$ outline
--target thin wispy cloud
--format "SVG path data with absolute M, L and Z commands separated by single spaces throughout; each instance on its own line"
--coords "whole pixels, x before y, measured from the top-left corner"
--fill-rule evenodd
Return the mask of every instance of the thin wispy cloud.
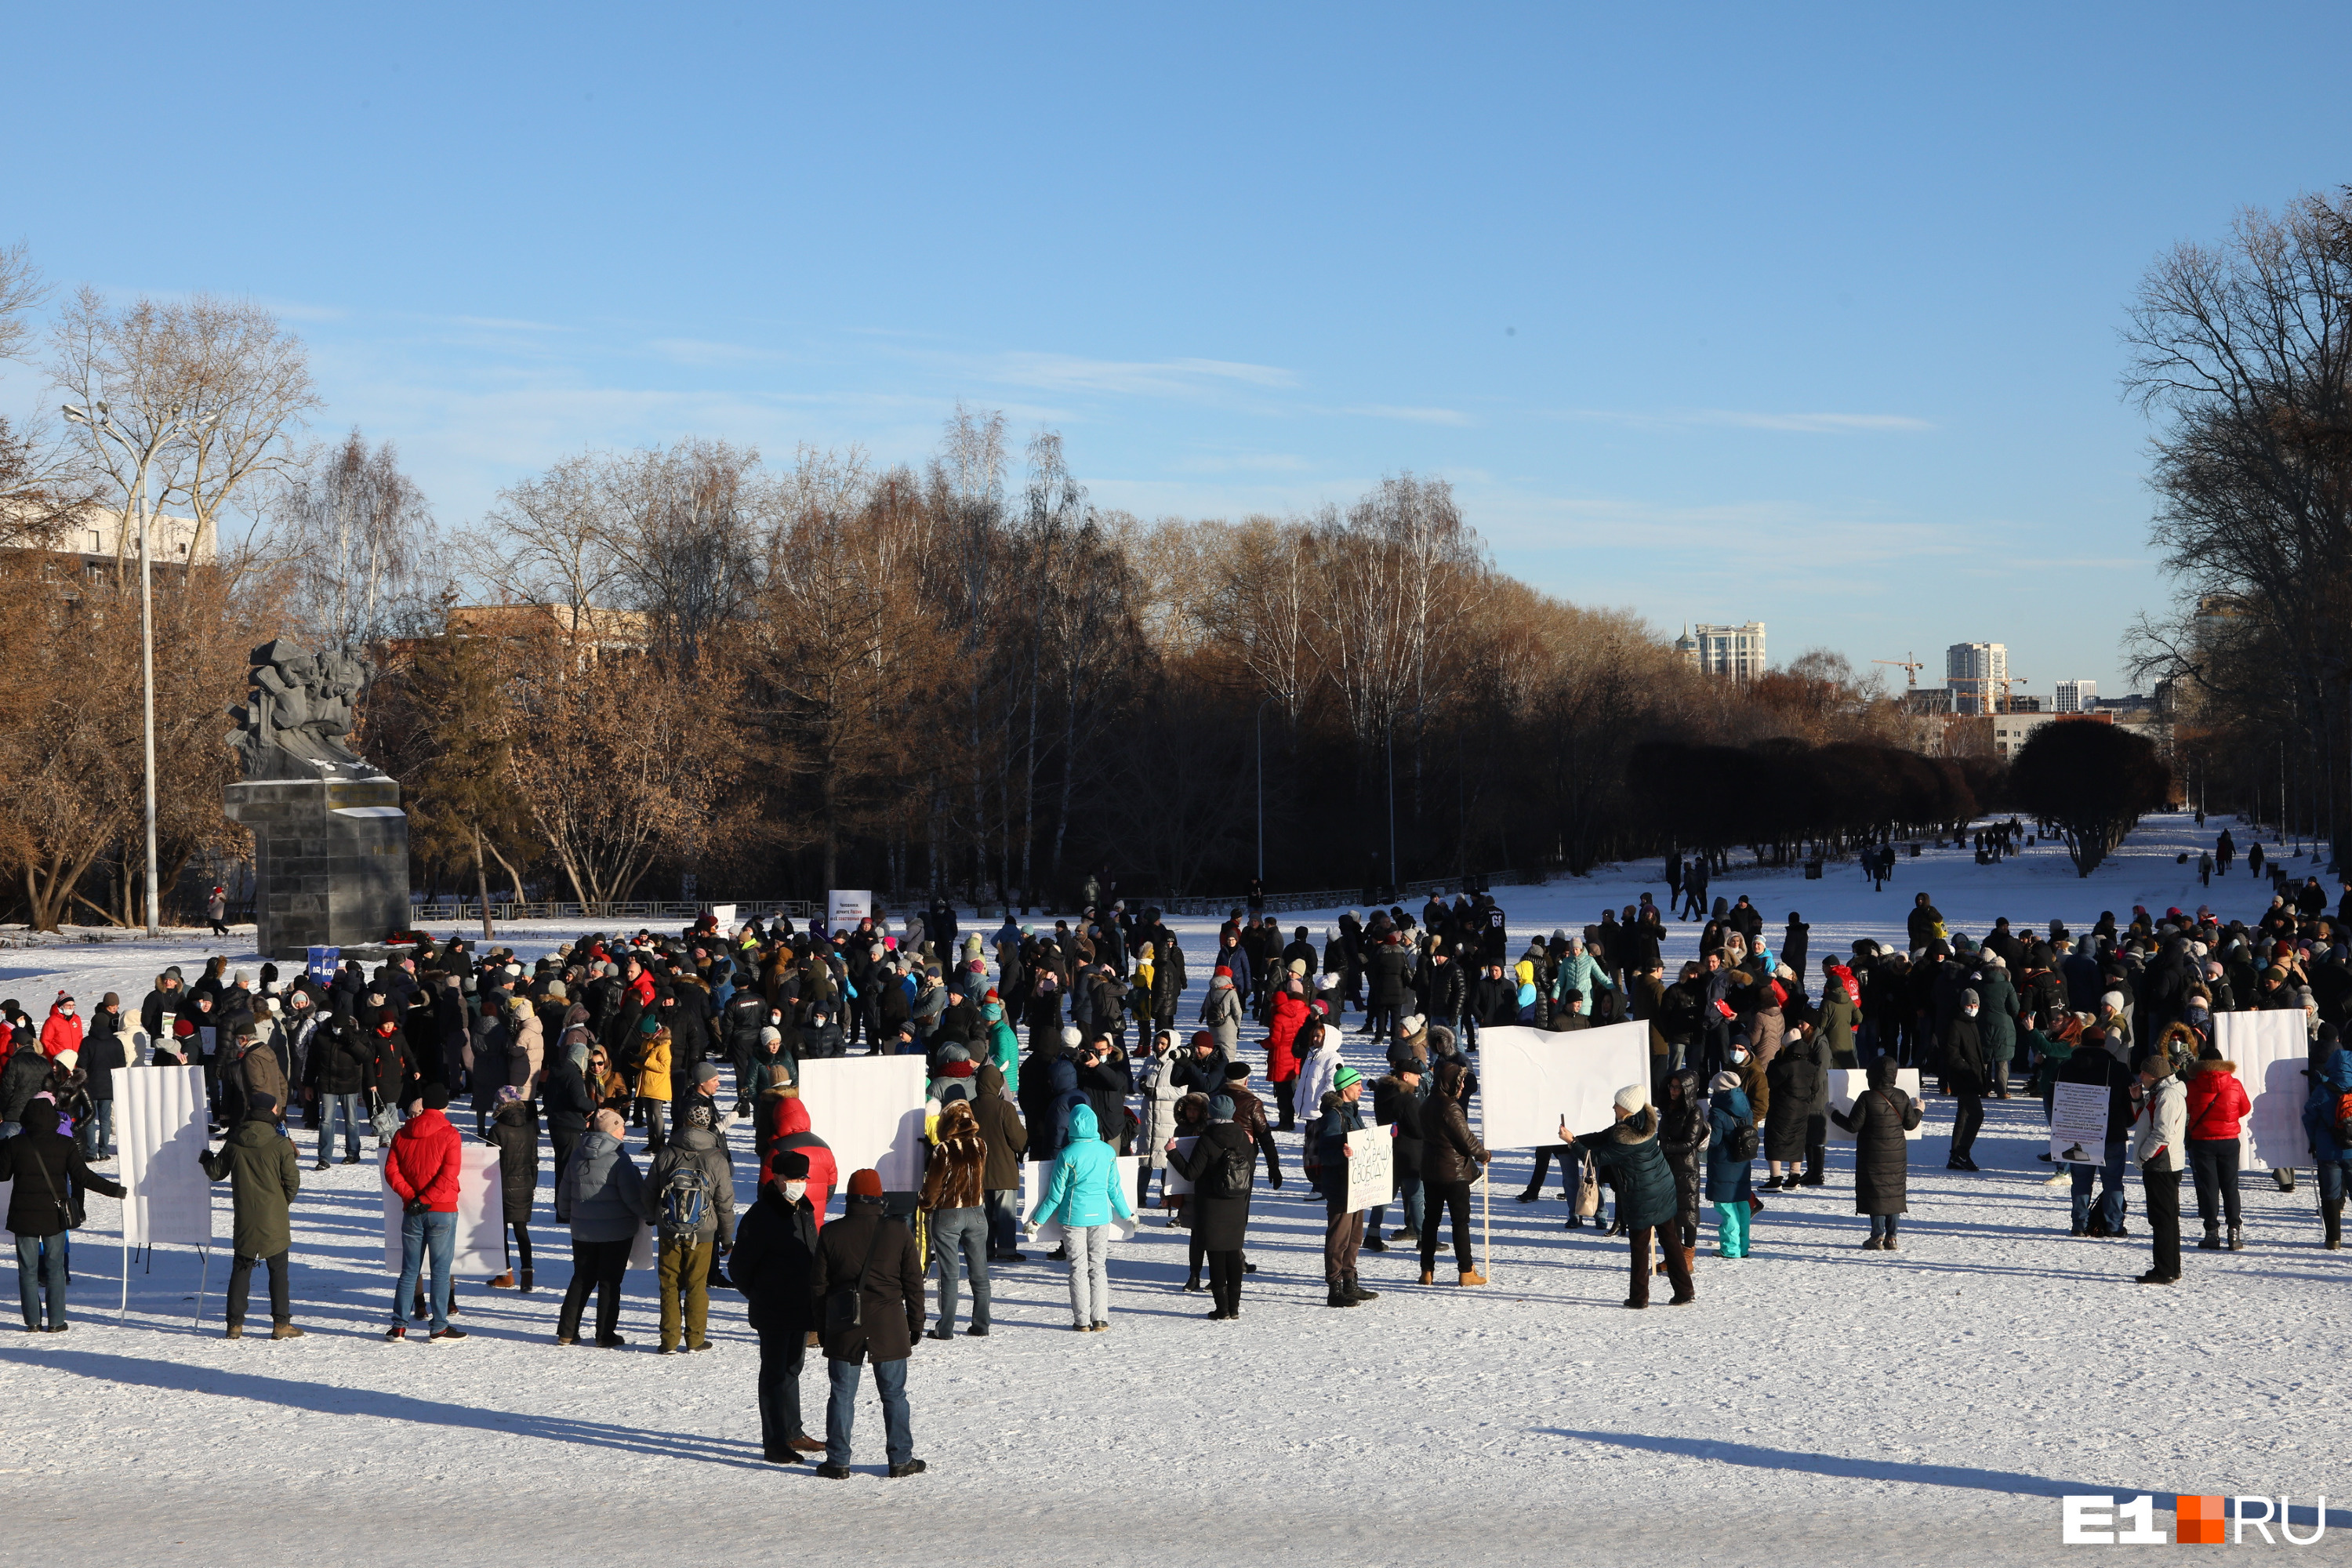
M 709 366 L 768 363 L 784 360 L 789 356 L 775 351 L 738 343 L 681 338 L 660 338 L 648 341 L 646 347 L 658 357 L 681 365 Z
M 1070 355 L 1018 353 L 1003 355 L 992 363 L 996 377 L 1010 384 L 1063 391 L 1154 396 L 1198 397 L 1221 389 L 1235 387 L 1284 388 L 1297 384 L 1294 374 L 1283 368 L 1236 362 L 1193 358 L 1143 362 L 1106 361 Z
M 1577 421 L 1612 424 L 1633 428 L 1657 430 L 1709 426 L 1808 434 L 1913 433 L 1936 429 L 1932 422 L 1913 416 L 1894 414 L 1791 413 L 1719 409 L 1647 411 L 1580 409 L 1559 411 L 1558 417 Z
M 1469 416 L 1461 411 L 1442 407 L 1423 407 L 1381 405 L 1347 406 L 1338 411 L 1343 415 L 1453 426 L 1469 426 L 1473 422 Z

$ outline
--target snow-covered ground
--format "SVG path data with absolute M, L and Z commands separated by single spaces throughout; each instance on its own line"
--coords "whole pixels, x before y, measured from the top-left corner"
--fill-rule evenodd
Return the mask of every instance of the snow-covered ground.
M 163 1248 L 120 1321 L 116 1205 L 99 1198 L 77 1240 L 72 1333 L 0 1337 L 11 1542 L 0 1560 L 142 1562 L 168 1552 L 212 1562 L 702 1561 L 720 1553 L 886 1563 L 2004 1563 L 2058 1560 L 2060 1493 L 2340 1495 L 2344 1349 L 2352 1342 L 2352 1261 L 2320 1251 L 2313 1196 L 2247 1180 L 2248 1251 L 2189 1254 L 2179 1288 L 2137 1288 L 2147 1242 L 2071 1239 L 2063 1188 L 2046 1188 L 2038 1101 L 1994 1102 L 1971 1176 L 1943 1171 L 1950 1101 L 1931 1101 L 1928 1138 L 1916 1146 L 1904 1252 L 1864 1255 L 1843 1152 L 1825 1190 L 1769 1201 L 1745 1262 L 1701 1258 L 1695 1309 L 1623 1311 L 1624 1244 L 1564 1229 L 1558 1194 L 1523 1208 L 1524 1155 L 1498 1161 L 1490 1288 L 1417 1287 L 1407 1253 L 1363 1259 L 1379 1300 L 1340 1316 L 1322 1305 L 1319 1204 L 1261 1194 L 1241 1322 L 1205 1322 L 1206 1297 L 1183 1293 L 1184 1233 L 1152 1226 L 1114 1253 L 1114 1331 L 1074 1337 L 1057 1266 L 1000 1266 L 992 1338 L 921 1345 L 910 1373 L 917 1446 L 931 1471 L 905 1484 L 880 1479 L 879 1410 L 862 1400 L 857 1478 L 837 1484 L 759 1459 L 752 1342 L 731 1293 L 715 1298 L 712 1353 L 655 1357 L 651 1278 L 632 1273 L 621 1352 L 552 1345 L 567 1250 L 544 1204 L 536 1295 L 463 1288 L 462 1344 L 383 1343 L 388 1295 L 373 1166 L 305 1172 L 293 1268 L 301 1342 L 222 1341 L 216 1257 L 202 1324 L 191 1323 L 197 1258 Z M 1853 869 L 1720 879 L 1715 892 L 1752 895 L 1774 933 L 1793 907 L 1811 921 L 1814 955 L 1894 933 L 1923 888 L 1958 931 L 2179 904 L 2252 918 L 2268 899 L 2242 871 L 2205 890 L 2173 857 L 2200 840 L 2188 817 L 2153 819 L 2087 881 L 2048 847 L 1988 869 L 1959 851 L 1927 852 L 1878 895 Z M 157 942 L 68 942 L 0 954 L 0 990 L 39 1014 L 58 986 L 138 1002 L 156 969 L 215 952 L 197 932 Z M 1517 939 L 1664 890 L 1654 863 L 1538 889 L 1497 889 Z M 1204 976 L 1213 921 L 1181 923 L 1192 973 Z M 532 925 L 504 933 L 529 955 L 572 932 Z M 812 1429 L 823 1430 L 821 1362 L 802 1384 Z M 2318 1559 L 2352 1542 L 2340 1512 Z M 1689 954 L 1697 928 L 1679 925 L 1671 958 Z

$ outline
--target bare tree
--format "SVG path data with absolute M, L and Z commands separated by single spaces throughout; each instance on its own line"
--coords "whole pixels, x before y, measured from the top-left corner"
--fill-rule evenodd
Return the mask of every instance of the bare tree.
M 502 490 L 483 521 L 481 555 L 495 587 L 516 602 L 562 606 L 569 611 L 568 625 L 575 630 L 587 625 L 591 608 L 612 608 L 614 590 L 625 573 L 627 563 L 607 546 L 611 498 L 604 475 L 613 459 L 608 454 L 586 453 L 563 460 L 538 477 Z
M 672 447 L 627 454 L 604 465 L 599 541 L 620 563 L 619 582 L 635 607 L 647 615 L 659 648 L 690 670 L 698 666 L 709 641 L 735 620 L 757 588 L 765 537 L 774 525 L 774 490 L 760 472 L 757 449 L 692 438 Z
M 397 634 L 416 635 L 434 615 L 438 562 L 432 513 L 422 493 L 400 468 L 396 451 L 388 440 L 373 448 L 355 428 L 341 444 L 312 447 L 300 466 L 285 476 L 270 508 L 276 552 L 294 565 L 299 587 L 296 603 L 307 616 L 312 638 L 324 646 L 351 650 Z

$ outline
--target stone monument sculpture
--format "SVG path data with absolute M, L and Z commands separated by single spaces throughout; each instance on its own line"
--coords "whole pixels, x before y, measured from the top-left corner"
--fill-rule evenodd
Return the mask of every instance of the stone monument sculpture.
M 407 822 L 397 781 L 359 758 L 344 742 L 352 727 L 353 704 L 369 673 L 362 660 L 344 653 L 309 654 L 281 637 L 251 651 L 247 701 L 227 711 L 238 726 L 225 738 L 243 763 L 243 780 L 224 789 L 225 814 L 250 827 L 255 840 L 258 950 L 275 959 L 302 959 L 310 947 L 373 944 L 409 924 Z

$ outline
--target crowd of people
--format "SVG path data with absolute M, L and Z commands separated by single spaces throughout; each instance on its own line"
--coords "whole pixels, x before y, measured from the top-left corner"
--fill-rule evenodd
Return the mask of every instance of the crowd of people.
M 464 1121 L 497 1151 L 509 1260 L 488 1289 L 535 1292 L 533 1235 L 550 1194 L 572 1255 L 553 1340 L 616 1350 L 624 1273 L 642 1236 L 656 1251 L 659 1354 L 707 1351 L 713 1289 L 740 1293 L 761 1350 L 757 1393 L 766 1457 L 845 1476 L 860 1366 L 873 1363 L 892 1476 L 915 1474 L 904 1366 L 919 1342 L 992 1331 L 992 1275 L 1055 1232 L 1076 1332 L 1113 1328 L 1112 1243 L 1150 1211 L 1189 1234 L 1187 1279 L 1219 1323 L 1242 1319 L 1254 1199 L 1295 1177 L 1324 1211 L 1323 1298 L 1335 1310 L 1370 1303 L 1360 1258 L 1407 1245 L 1426 1287 L 1450 1238 L 1458 1287 L 1485 1285 L 1471 1231 L 1472 1194 L 1495 1155 L 1474 1132 L 1480 1030 L 1645 1025 L 1652 1071 L 1617 1090 L 1610 1126 L 1560 1129 L 1519 1198 L 1535 1204 L 1556 1161 L 1570 1227 L 1627 1239 L 1631 1308 L 1646 1308 L 1655 1274 L 1694 1304 L 1701 1227 L 1711 1218 L 1719 1258 L 1748 1257 L 1766 1196 L 1824 1189 L 1831 1125 L 1854 1139 L 1853 1198 L 1871 1251 L 1898 1251 L 1911 1150 L 1927 1094 L 1952 1101 L 1948 1169 L 1969 1173 L 1985 1101 L 2095 1084 L 2109 1097 L 2105 1143 L 2048 1178 L 2070 1188 L 2073 1236 L 2127 1236 L 2126 1165 L 2138 1167 L 2156 1285 L 2181 1279 L 2179 1185 L 2190 1175 L 2206 1249 L 2242 1249 L 2238 1137 L 2251 1102 L 2214 1037 L 2217 1013 L 2294 1009 L 2312 1047 L 2305 1117 L 2325 1247 L 2338 1247 L 2352 1135 L 2352 1063 L 2337 1036 L 2352 1002 L 2352 885 L 2336 910 L 2283 890 L 2252 922 L 2174 909 L 2068 930 L 1956 931 L 1919 892 L 1900 944 L 1864 940 L 1811 963 L 1810 926 L 1793 910 L 1776 932 L 1748 897 L 1706 900 L 1706 859 L 1668 865 L 1668 908 L 1639 900 L 1514 947 L 1503 910 L 1483 893 L 1341 916 L 1320 932 L 1237 909 L 1218 931 L 1201 985 L 1160 911 L 1112 903 L 1071 921 L 965 931 L 947 904 L 827 933 L 783 920 L 576 939 L 527 964 L 511 948 L 454 940 L 315 975 L 209 960 L 195 981 L 167 969 L 132 1013 L 110 993 L 85 1023 L 63 993 L 40 1024 L 5 1002 L 13 1049 L 0 1070 L 0 1153 L 27 1328 L 64 1331 L 68 1237 L 110 1156 L 112 1075 L 133 1064 L 201 1066 L 212 1138 L 204 1170 L 231 1185 L 235 1215 L 226 1332 L 242 1338 L 253 1269 L 267 1270 L 273 1338 L 298 1337 L 288 1265 L 302 1169 L 356 1163 L 372 1137 L 404 1213 L 385 1339 L 463 1340 L 452 1268 Z M 920 1188 L 890 1194 L 874 1170 L 842 1171 L 798 1091 L 804 1061 L 853 1055 L 921 1054 L 928 1083 Z M 1395 1174 L 1380 1204 L 1351 1194 L 1348 1164 L 1366 1128 L 1388 1130 Z M 829 1363 L 825 1436 L 805 1430 L 799 1385 L 810 1349 Z M 1866 1088 L 1833 1104 L 1831 1069 L 1861 1069 Z M 1670 969 L 1663 952 L 1695 923 L 1698 955 Z M 1034 1163 L 1041 1199 L 1021 1213 L 1024 1165 Z M 1362 1015 L 1354 1063 L 1343 1052 L 1348 1013 Z

